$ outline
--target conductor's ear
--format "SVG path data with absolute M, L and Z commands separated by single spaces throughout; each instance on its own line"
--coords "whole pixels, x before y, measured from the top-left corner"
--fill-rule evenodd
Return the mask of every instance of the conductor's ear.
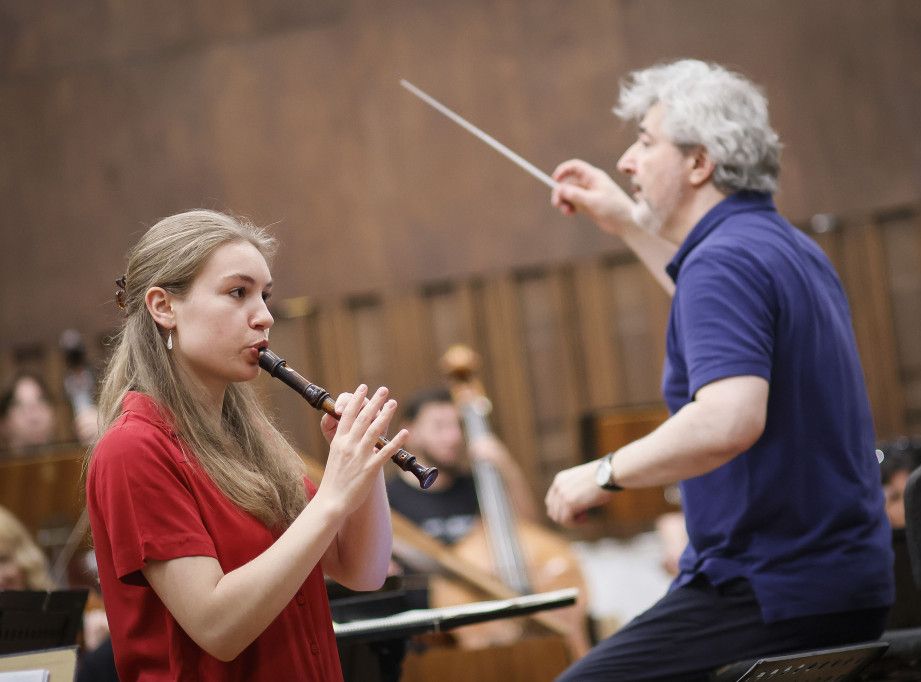
M 173 295 L 161 287 L 152 287 L 145 293 L 145 303 L 147 308 L 155 322 L 160 326 L 167 329 L 172 329 L 175 325 L 175 315 L 173 309 Z
M 690 157 L 692 164 L 692 168 L 689 178 L 692 185 L 697 186 L 703 185 L 712 177 L 715 167 L 715 163 L 710 156 L 706 148 L 702 146 L 698 146 L 691 152 Z

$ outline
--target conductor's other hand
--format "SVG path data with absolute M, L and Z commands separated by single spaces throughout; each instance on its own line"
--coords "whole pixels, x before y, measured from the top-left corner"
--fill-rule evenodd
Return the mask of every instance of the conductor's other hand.
M 605 503 L 612 497 L 613 493 L 600 488 L 595 481 L 595 475 L 598 463 L 594 461 L 559 472 L 555 477 L 545 498 L 545 502 L 548 516 L 557 523 L 564 526 L 572 526 L 587 520 L 586 511 Z

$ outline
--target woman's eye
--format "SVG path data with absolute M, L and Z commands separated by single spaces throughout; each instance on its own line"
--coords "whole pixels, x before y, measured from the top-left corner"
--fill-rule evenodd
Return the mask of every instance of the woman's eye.
M 245 290 L 242 288 L 237 288 L 232 290 L 231 290 L 230 294 L 235 297 L 239 298 L 243 298 L 245 295 Z

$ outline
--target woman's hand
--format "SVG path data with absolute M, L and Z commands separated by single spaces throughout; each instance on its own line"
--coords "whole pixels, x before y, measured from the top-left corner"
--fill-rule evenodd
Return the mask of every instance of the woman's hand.
M 341 416 L 337 422 L 331 415 L 324 415 L 321 424 L 322 431 L 330 444 L 330 451 L 323 479 L 317 494 L 333 495 L 340 501 L 342 514 L 351 513 L 363 502 L 384 465 L 404 444 L 408 434 L 404 429 L 394 437 L 387 446 L 378 449 L 378 439 L 385 434 L 396 409 L 396 401 L 387 399 L 389 391 L 384 387 L 379 388 L 371 397 L 367 399 L 367 387 L 361 384 L 354 393 L 344 393 L 337 398 L 335 412 Z
M 316 496 L 308 508 L 319 504 L 337 519 L 338 529 L 335 537 L 322 558 L 323 571 L 330 577 L 353 590 L 372 590 L 380 588 L 386 576 L 392 550 L 392 529 L 382 470 L 383 466 L 402 446 L 408 434 L 404 429 L 384 447 L 379 447 L 379 440 L 386 431 L 397 404 L 388 398 L 387 388 L 379 388 L 370 399 L 366 398 L 367 389 L 363 384 L 352 394 L 341 394 L 336 402 L 335 412 L 340 415 L 338 423 L 331 415 L 325 415 L 322 427 L 330 443 L 330 452 L 323 478 Z

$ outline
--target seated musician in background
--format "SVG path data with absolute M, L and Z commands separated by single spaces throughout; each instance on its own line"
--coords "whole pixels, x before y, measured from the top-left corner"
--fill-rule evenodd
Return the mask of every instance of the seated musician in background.
M 892 529 L 892 541 L 895 554 L 895 582 L 896 596 L 887 625 L 887 629 L 915 627 L 921 626 L 921 593 L 913 578 L 908 550 L 906 531 L 906 516 L 904 500 L 906 485 L 911 474 L 921 463 L 921 444 L 906 438 L 901 438 L 889 443 L 882 444 L 879 449 L 881 481 L 886 499 L 886 510 Z
M 397 406 L 384 387 L 370 394 L 364 384 L 335 401 L 339 421 L 325 414 L 320 425 L 330 445 L 323 481 L 317 487 L 306 478 L 302 459 L 266 416 L 250 382 L 259 375 L 259 350 L 268 346 L 268 332 L 274 321 L 266 303 L 274 286 L 268 262 L 277 243 L 266 231 L 222 213 L 199 209 L 163 219 L 148 230 L 132 250 L 116 299 L 126 316 L 102 385 L 99 408 L 105 431 L 89 457 L 87 477 L 87 505 L 119 676 L 125 680 L 271 681 L 343 679 L 323 574 L 353 590 L 375 590 L 384 582 L 391 552 L 392 534 L 382 468 L 406 441 L 401 431 L 383 448 L 376 447 Z
M 631 180 L 634 202 L 605 172 L 577 159 L 557 167 L 551 202 L 567 215 L 585 211 L 601 228 L 621 237 L 673 297 L 667 333 L 663 393 L 672 415 L 656 430 L 597 461 L 559 472 L 545 498 L 549 516 L 563 525 L 576 524 L 590 508 L 606 503 L 619 489 L 679 484 L 689 539 L 670 590 L 660 601 L 596 647 L 561 676 L 560 680 L 668 680 L 672 682 L 706 680 L 717 666 L 764 655 L 838 646 L 879 638 L 884 629 L 893 594 L 891 538 L 874 450 L 873 421 L 845 292 L 829 260 L 816 243 L 779 215 L 772 198 L 780 168 L 778 136 L 770 126 L 766 98 L 751 81 L 716 65 L 686 59 L 634 72 L 622 85 L 617 115 L 639 122 L 637 138 L 616 164 Z
M 448 388 L 431 387 L 418 391 L 407 400 L 401 424 L 408 432 L 406 447 L 426 466 L 438 466 L 439 476 L 429 490 L 420 489 L 415 479 L 400 472 L 387 481 L 387 490 L 391 508 L 415 522 L 425 532 L 449 545 L 454 545 L 455 554 L 502 579 L 493 542 L 497 538 L 485 532 L 478 495 L 488 493 L 495 480 L 488 474 L 489 482 L 479 481 L 480 490 L 475 486 L 473 468 L 484 469 L 477 464 L 489 464 L 497 472 L 506 495 L 514 526 L 507 529 L 521 548 L 523 565 L 510 572 L 515 580 L 520 577 L 519 568 L 526 574 L 524 587 L 514 581 L 505 583 L 517 591 L 582 587 L 582 577 L 566 540 L 537 526 L 535 506 L 523 473 L 502 442 L 489 430 L 474 427 L 477 435 L 471 439 L 464 431 L 471 426 L 462 417 L 462 412 Z M 474 649 L 511 643 L 523 637 L 522 622 L 499 621 L 459 629 L 452 632 L 463 648 Z M 428 580 L 428 590 L 421 594 L 409 590 L 410 605 L 418 607 L 454 605 L 480 598 L 460 585 L 436 578 Z M 556 613 L 558 624 L 568 629 L 567 641 L 575 657 L 589 649 L 584 590 L 579 605 Z M 503 534 L 507 527 L 497 522 L 494 530 L 500 541 L 513 539 Z
M 418 391 L 407 400 L 401 424 L 408 432 L 406 447 L 424 465 L 438 467 L 439 476 L 429 489 L 423 491 L 411 473 L 401 472 L 387 480 L 387 491 L 391 507 L 417 524 L 427 533 L 450 545 L 460 541 L 473 527 L 479 518 L 479 504 L 468 458 L 480 458 L 493 464 L 501 473 L 512 501 L 523 518 L 531 520 L 535 518 L 535 505 L 522 472 L 504 445 L 491 433 L 467 444 L 459 413 L 448 388 L 432 387 Z

